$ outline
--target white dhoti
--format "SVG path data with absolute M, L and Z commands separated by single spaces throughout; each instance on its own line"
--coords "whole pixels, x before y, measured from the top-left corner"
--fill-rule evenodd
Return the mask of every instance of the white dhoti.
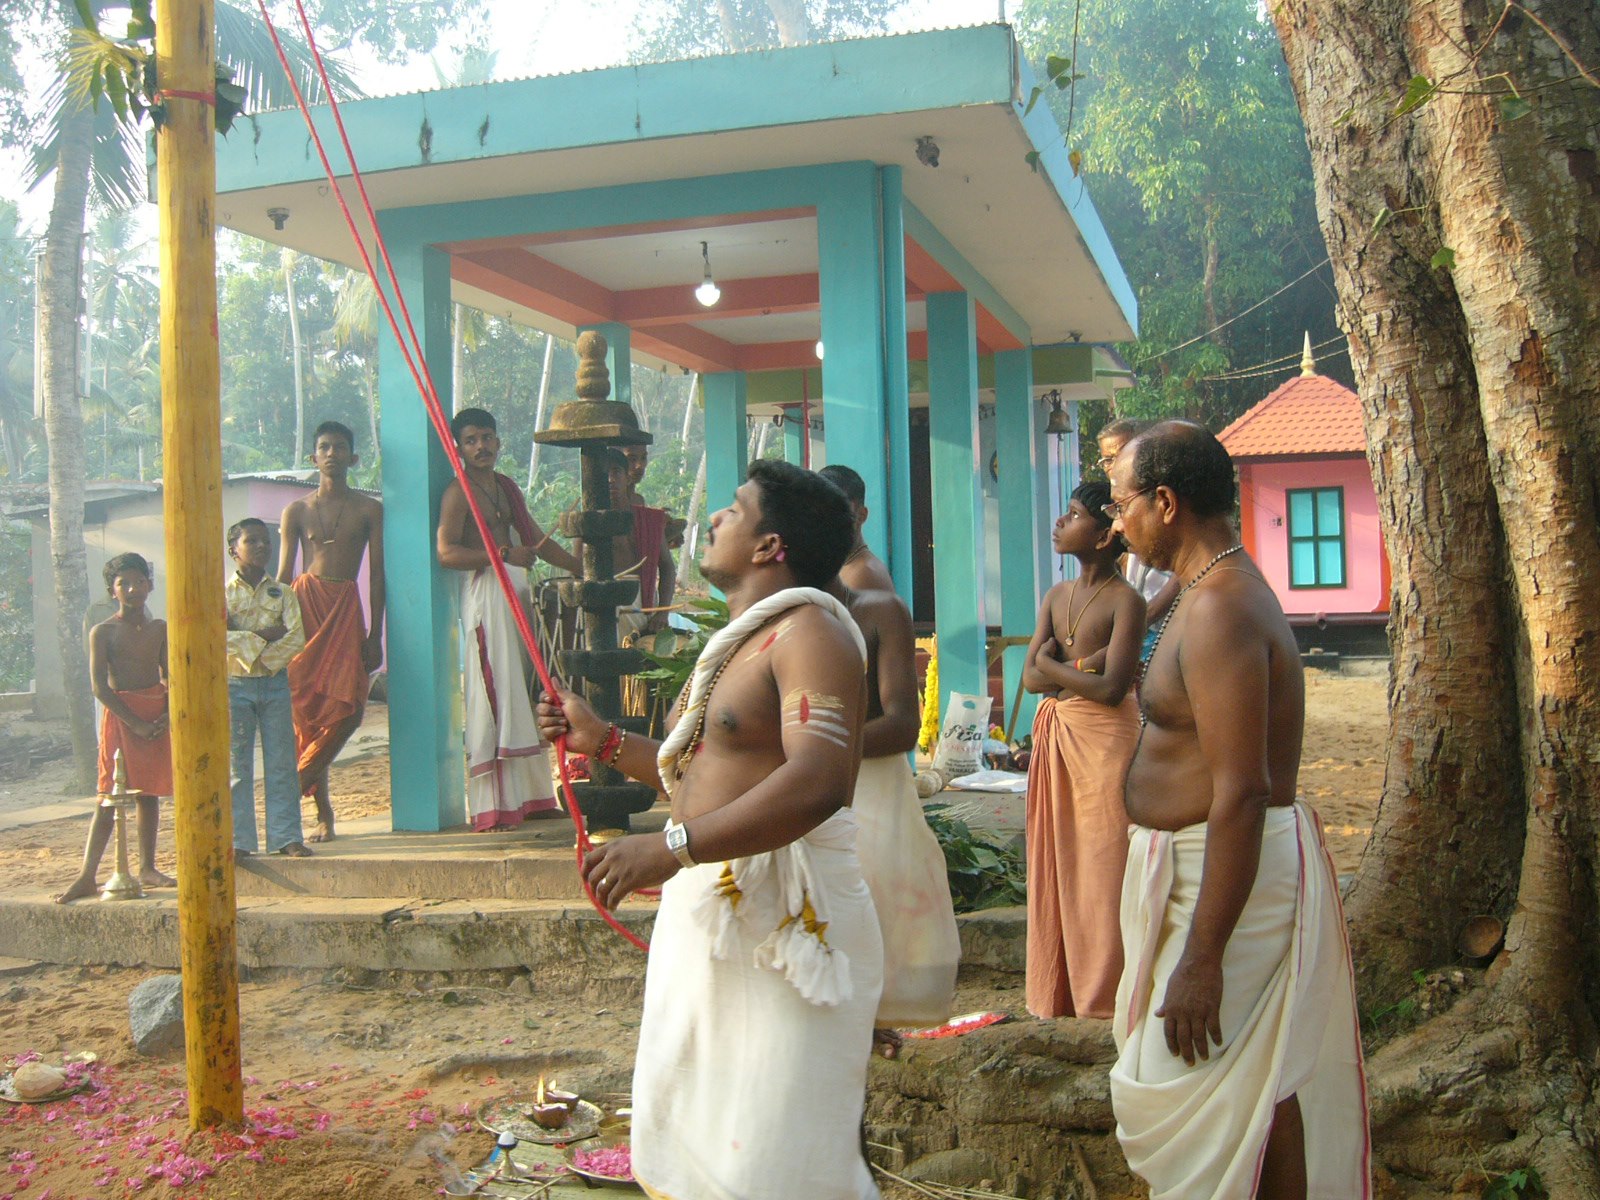
M 857 779 L 853 807 L 858 823 L 857 854 L 876 909 L 884 947 L 884 984 L 876 1020 L 881 1027 L 938 1025 L 950 1016 L 961 949 L 943 851 L 925 819 L 909 764 L 903 754 L 863 760 Z
M 1371 1195 L 1368 1115 L 1350 958 L 1334 870 L 1314 811 L 1300 803 L 1267 811 L 1257 880 L 1223 954 L 1222 1045 L 1191 1067 L 1167 1048 L 1162 1019 L 1155 1016 L 1186 943 L 1201 882 L 1207 832 L 1204 823 L 1173 832 L 1133 828 L 1120 912 L 1126 963 L 1117 996 L 1114 1030 L 1120 1053 L 1109 1077 L 1118 1135 L 1131 1168 L 1149 1183 L 1153 1200 L 1246 1200 L 1254 1196 L 1276 1104 L 1297 1096 L 1305 1132 L 1308 1196 L 1314 1200 L 1361 1200 Z
M 463 576 L 461 596 L 465 669 L 465 738 L 468 768 L 468 820 L 476 830 L 519 825 L 532 812 L 558 808 L 547 753 L 538 731 L 529 694 L 530 663 L 505 597 L 492 570 L 482 569 Z M 525 605 L 530 603 L 525 589 L 520 594 Z
M 842 809 L 797 841 L 764 854 L 682 870 L 665 884 L 651 939 L 633 1091 L 632 1164 L 635 1178 L 656 1200 L 871 1200 L 879 1195 L 859 1143 L 874 1016 L 882 984 L 883 953 L 877 918 L 856 854 L 856 816 Z M 864 664 L 866 647 L 848 613 L 836 599 L 814 589 L 793 588 L 761 600 L 711 637 L 699 658 L 678 723 L 657 754 L 663 785 L 671 795 L 682 777 L 685 751 L 720 667 L 751 633 L 781 613 L 804 603 L 823 607 L 853 633 Z
M 879 1195 L 859 1146 L 873 1024 L 882 980 L 882 949 L 876 916 L 854 850 L 856 818 L 844 809 L 792 846 L 734 864 L 708 863 L 680 872 L 665 884 L 651 939 L 633 1091 L 632 1166 L 649 1196 L 670 1200 L 862 1200 Z

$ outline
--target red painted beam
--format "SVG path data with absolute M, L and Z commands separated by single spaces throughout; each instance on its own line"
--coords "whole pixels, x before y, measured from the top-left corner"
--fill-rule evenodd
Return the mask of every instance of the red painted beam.
M 435 243 L 438 248 L 454 253 L 475 253 L 486 250 L 518 249 L 543 245 L 557 245 L 659 233 L 692 231 L 813 217 L 816 211 L 812 206 L 783 209 L 641 222 L 632 224 L 525 234 L 494 238 Z
M 614 320 L 615 300 L 613 293 L 590 280 L 524 251 L 501 251 L 469 256 L 457 255 L 452 258 L 452 278 L 574 326 L 603 323 Z M 693 371 L 712 372 L 734 370 L 737 346 L 695 327 L 680 324 L 635 331 L 630 339 L 635 348 Z
M 635 329 L 687 321 L 810 311 L 816 311 L 820 305 L 818 276 L 814 273 L 717 281 L 722 294 L 718 303 L 710 308 L 700 305 L 693 295 L 696 283 L 621 292 L 616 294 L 615 319 Z
M 737 369 L 747 371 L 763 371 L 816 368 L 819 364 L 814 341 L 769 342 L 735 346 Z
M 908 235 L 905 240 L 908 295 L 962 291 L 960 283 L 923 248 Z M 976 337 L 981 353 L 991 353 L 997 350 L 1020 349 L 1023 344 L 988 310 L 975 299 Z

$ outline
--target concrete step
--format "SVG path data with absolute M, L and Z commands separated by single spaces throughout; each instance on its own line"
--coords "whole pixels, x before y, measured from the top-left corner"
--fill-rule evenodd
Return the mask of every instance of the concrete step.
M 565 900 L 587 905 L 577 870 L 573 828 L 566 819 L 529 822 L 516 830 L 502 833 L 476 833 L 464 827 L 435 832 L 390 832 L 387 816 L 358 819 L 343 824 L 335 841 L 313 846 L 310 858 L 290 858 L 275 854 L 259 854 L 236 859 L 236 893 L 241 897 L 315 898 L 449 897 L 466 900 Z M 665 827 L 665 809 L 637 815 L 631 824 L 635 832 L 655 832 Z
M 239 961 L 242 967 L 417 972 L 513 971 L 530 973 L 536 985 L 636 992 L 643 982 L 643 954 L 608 927 L 590 906 L 558 900 L 467 899 L 428 901 L 401 898 L 239 897 L 236 931 Z M 104 903 L 91 900 L 60 906 L 44 895 L 0 897 L 0 943 L 15 957 L 64 964 L 142 966 L 175 970 L 179 964 L 177 900 L 166 893 L 160 898 Z M 965 968 L 1021 974 L 1025 957 L 1025 911 L 1001 909 L 959 917 Z M 631 930 L 647 940 L 654 917 L 654 902 L 631 900 L 618 917 Z

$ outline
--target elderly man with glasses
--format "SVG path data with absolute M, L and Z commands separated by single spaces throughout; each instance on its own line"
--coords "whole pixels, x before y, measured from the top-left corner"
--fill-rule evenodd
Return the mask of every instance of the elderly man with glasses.
M 1295 794 L 1304 722 L 1304 686 L 1298 647 L 1273 590 L 1239 543 L 1231 518 L 1235 501 L 1233 462 L 1214 436 L 1196 424 L 1168 421 L 1133 439 L 1112 463 L 1110 516 L 1132 550 L 1180 583 L 1139 683 L 1140 740 L 1124 785 L 1127 815 L 1133 823 L 1121 907 L 1125 964 L 1112 1028 L 1120 1051 L 1110 1081 L 1118 1134 L 1131 1167 L 1149 1182 L 1152 1198 L 1370 1196 L 1368 1121 L 1350 960 L 1337 884 L 1317 816 Z

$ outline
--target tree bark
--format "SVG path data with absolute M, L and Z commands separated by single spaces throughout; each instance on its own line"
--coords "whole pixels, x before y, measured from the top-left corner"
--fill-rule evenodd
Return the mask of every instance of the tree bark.
M 1384 541 L 1392 560 L 1390 726 L 1384 790 L 1372 837 L 1349 902 L 1358 967 L 1367 995 L 1385 1003 L 1409 985 L 1412 971 L 1449 960 L 1465 920 L 1477 913 L 1509 914 L 1520 842 L 1516 696 L 1506 685 L 1515 643 L 1501 591 L 1506 568 L 1496 499 L 1490 482 L 1465 327 L 1449 276 L 1426 265 L 1438 243 L 1438 217 L 1424 210 L 1390 220 L 1372 235 L 1380 210 L 1426 209 L 1429 184 L 1412 130 L 1388 116 L 1412 71 L 1404 57 L 1370 53 L 1370 47 L 1398 45 L 1398 22 L 1377 7 L 1359 11 L 1319 0 L 1297 0 L 1278 17 L 1311 148 L 1319 214 L 1331 255 L 1343 328 L 1362 402 Z M 1338 121 L 1353 102 L 1361 108 L 1353 119 Z
M 299 256 L 297 252 L 286 249 L 282 252 L 281 263 L 284 274 L 291 338 L 295 411 L 295 427 L 291 470 L 303 468 L 305 461 L 304 436 L 305 429 L 303 352 L 297 298 L 293 275 Z
M 47 443 L 51 554 L 57 615 L 57 633 L 74 758 L 75 789 L 83 793 L 94 789 L 97 753 L 93 701 L 90 691 L 83 619 L 89 599 L 84 535 L 85 441 L 78 385 L 77 349 L 85 222 L 93 131 L 91 115 L 81 110 L 64 119 L 42 265 L 41 294 L 44 313 L 41 325 L 45 430 Z
M 811 40 L 813 31 L 807 10 L 805 0 L 767 0 L 767 5 L 775 20 L 781 46 L 791 46 L 803 44 Z
M 1390 749 L 1383 802 L 1350 905 L 1357 962 L 1369 995 L 1395 992 L 1405 972 L 1451 960 L 1456 930 L 1473 909 L 1509 916 L 1505 950 L 1486 975 L 1488 986 L 1443 1018 L 1371 1056 L 1375 1127 L 1396 1134 L 1392 1154 L 1436 1178 L 1537 1165 L 1549 1195 L 1600 1196 L 1593 1057 L 1600 1000 L 1600 852 L 1600 644 L 1586 610 L 1600 585 L 1600 172 L 1600 94 L 1572 62 L 1600 63 L 1600 23 L 1592 6 L 1530 1 L 1531 18 L 1494 0 L 1286 0 L 1273 10 L 1306 125 L 1324 230 L 1362 401 L 1383 526 L 1394 564 Z M 1416 75 L 1440 88 L 1414 112 L 1395 112 Z M 1454 251 L 1454 266 L 1428 265 L 1441 246 Z

